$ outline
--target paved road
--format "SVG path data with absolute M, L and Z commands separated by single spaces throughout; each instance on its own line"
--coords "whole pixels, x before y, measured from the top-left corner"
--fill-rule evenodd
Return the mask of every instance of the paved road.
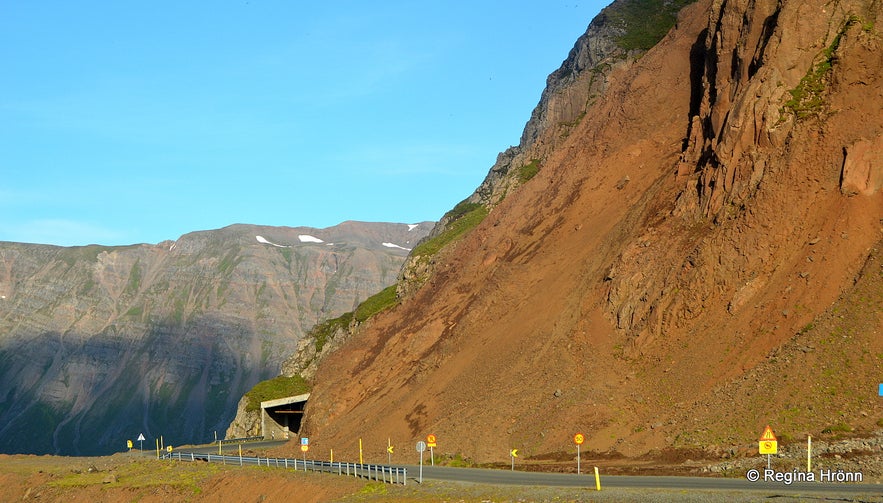
M 876 501 L 883 501 L 883 484 L 814 482 L 796 482 L 791 484 L 763 481 L 752 482 L 743 478 L 656 476 L 615 476 L 601 474 L 601 488 L 688 490 L 701 491 L 745 491 L 772 497 L 780 496 L 811 495 L 816 498 L 824 495 L 841 496 L 871 496 Z M 594 472 L 583 475 L 490 469 L 441 467 L 424 465 L 422 469 L 422 479 L 496 485 L 515 485 L 561 487 L 595 487 Z M 251 442 L 242 445 L 251 449 L 265 449 L 282 445 L 285 441 L 273 441 Z M 181 452 L 217 454 L 217 444 L 206 446 L 182 448 Z M 409 479 L 418 480 L 420 467 L 416 465 L 407 465 Z M 229 454 L 238 448 L 237 444 L 224 445 L 224 454 Z
M 714 490 L 761 491 L 770 495 L 795 494 L 877 495 L 883 498 L 883 484 L 826 483 L 816 482 L 804 482 L 787 485 L 783 483 L 758 481 L 754 482 L 741 478 L 654 476 L 614 476 L 601 474 L 601 488 Z M 433 480 L 454 481 L 488 484 L 506 484 L 569 487 L 595 487 L 594 473 L 582 475 L 465 468 L 456 468 L 423 466 L 423 479 Z M 419 466 L 408 466 L 409 477 L 418 476 Z

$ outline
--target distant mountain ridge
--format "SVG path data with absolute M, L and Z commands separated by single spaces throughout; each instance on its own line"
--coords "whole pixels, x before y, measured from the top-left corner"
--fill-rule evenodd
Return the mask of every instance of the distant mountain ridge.
M 348 222 L 324 229 L 234 225 L 216 230 L 195 232 L 154 245 L 64 247 L 0 242 L 0 452 L 75 454 L 99 454 L 122 450 L 126 441 L 142 433 L 150 439 L 163 435 L 168 445 L 212 440 L 214 431 L 222 432 L 233 417 L 239 397 L 257 382 L 278 374 L 282 360 L 294 351 L 302 334 L 318 321 L 349 311 L 356 304 L 394 282 L 408 250 L 430 232 L 434 222 L 411 224 Z

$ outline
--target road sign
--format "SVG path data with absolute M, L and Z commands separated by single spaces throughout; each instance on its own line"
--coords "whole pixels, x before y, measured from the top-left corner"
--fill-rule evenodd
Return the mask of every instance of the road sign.
M 422 476 L 423 472 L 423 454 L 426 449 L 426 443 L 422 441 L 418 441 L 416 445 L 416 449 L 420 454 L 419 476 L 418 481 L 422 484 L 423 480 Z
M 514 457 L 518 457 L 517 455 L 518 449 L 511 449 L 510 453 L 510 457 L 511 455 L 514 459 Z
M 304 446 L 308 446 L 309 444 L 309 438 L 307 437 L 302 437 L 301 440 L 301 445 Z
M 426 445 L 429 447 L 433 448 L 437 446 L 436 436 L 433 434 L 429 434 L 427 437 Z
M 127 445 L 128 449 L 132 449 L 133 448 L 133 444 L 132 440 L 127 440 Z
M 394 451 L 394 446 L 390 445 L 388 445 L 387 450 L 389 454 L 392 454 Z
M 580 447 L 585 441 L 585 437 L 583 433 L 578 433 L 574 435 L 573 439 L 577 447 L 577 474 L 581 474 L 581 469 L 580 462 L 581 460 Z
M 301 447 L 302 452 L 306 453 L 309 449 L 309 445 L 307 444 L 302 444 Z
M 759 454 L 777 454 L 777 440 L 770 426 L 767 425 L 760 439 L 759 444 Z
M 136 440 L 138 441 L 142 441 L 146 440 L 143 434 L 144 433 L 141 433 Z
M 763 440 L 759 442 L 759 454 L 777 454 L 777 441 L 773 440 L 769 440 L 763 441 Z

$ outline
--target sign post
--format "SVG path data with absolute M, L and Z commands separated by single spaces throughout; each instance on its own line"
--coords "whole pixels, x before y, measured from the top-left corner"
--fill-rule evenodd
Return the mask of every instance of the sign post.
M 139 433 L 139 435 L 137 439 L 139 442 L 139 449 L 142 453 L 143 451 L 143 442 L 145 439 L 143 433 Z
M 777 440 L 769 425 L 767 425 L 759 441 L 759 454 L 767 454 L 768 460 L 767 469 L 770 470 L 770 455 L 777 454 Z
M 391 440 L 392 439 L 388 438 L 388 444 L 387 448 L 388 458 L 388 464 L 391 464 L 391 454 L 393 453 L 394 449 L 394 448 L 391 444 Z
M 306 460 L 306 453 L 308 452 L 309 448 L 309 438 L 307 437 L 302 437 L 301 440 L 301 448 L 303 455 L 304 471 L 306 472 L 307 471 Z
M 422 483 L 423 463 L 423 453 L 426 449 L 426 443 L 422 441 L 418 441 L 416 445 L 416 450 L 420 453 L 419 476 L 419 483 L 423 484 Z
M 582 433 L 578 433 L 574 435 L 574 441 L 577 447 L 577 474 L 580 475 L 580 446 L 585 442 L 585 437 Z
M 510 450 L 511 464 L 511 470 L 514 471 L 515 458 L 517 457 L 517 449 L 512 449 Z
M 430 453 L 431 465 L 434 466 L 434 455 L 433 448 L 437 446 L 436 436 L 433 434 L 429 434 L 427 437 L 426 445 L 430 448 Z

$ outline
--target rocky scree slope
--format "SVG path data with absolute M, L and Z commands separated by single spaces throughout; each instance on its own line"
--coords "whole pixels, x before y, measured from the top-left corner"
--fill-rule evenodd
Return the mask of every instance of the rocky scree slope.
M 151 441 L 160 435 L 171 445 L 212 440 L 215 430 L 220 436 L 234 415 L 238 399 L 258 381 L 278 374 L 283 359 L 294 350 L 302 334 L 318 321 L 348 311 L 363 299 L 394 282 L 407 251 L 431 230 L 432 222 L 417 225 L 349 222 L 325 229 L 234 225 L 220 230 L 196 232 L 157 245 L 62 247 L 0 242 L 0 452 L 75 454 L 98 454 L 124 450 L 126 441 L 142 433 Z
M 812 432 L 878 429 L 883 413 L 876 386 L 883 371 L 883 342 L 879 262 L 874 258 L 881 244 L 883 153 L 883 60 L 880 3 L 873 1 L 699 1 L 681 10 L 675 28 L 647 52 L 614 65 L 584 116 L 547 155 L 537 173 L 497 204 L 472 231 L 437 254 L 424 282 L 396 308 L 383 312 L 319 365 L 303 431 L 317 448 L 355 449 L 355 439 L 363 438 L 367 456 L 384 459 L 387 438 L 409 443 L 434 432 L 440 440 L 436 453 L 465 456 L 475 461 L 506 461 L 513 446 L 527 459 L 571 452 L 574 431 L 587 434 L 586 450 L 638 455 L 671 446 L 706 449 L 751 445 L 767 423 L 788 439 Z
M 500 153 L 483 181 L 471 195 L 442 217 L 430 234 L 429 239 L 447 242 L 452 234 L 458 236 L 465 231 L 457 226 L 470 228 L 488 212 L 501 202 L 513 191 L 536 175 L 552 154 L 564 144 L 573 130 L 582 122 L 592 105 L 606 90 L 615 71 L 625 67 L 660 40 L 676 21 L 677 12 L 693 0 L 620 0 L 603 9 L 590 23 L 586 31 L 578 40 L 560 67 L 547 77 L 547 84 L 523 131 L 519 144 Z M 407 297 L 417 290 L 430 276 L 434 268 L 436 246 L 424 246 L 415 249 L 409 256 L 396 288 L 400 297 Z
M 690 0 L 661 2 L 641 0 L 618 1 L 603 10 L 591 23 L 559 68 L 547 77 L 547 85 L 524 130 L 519 144 L 502 152 L 482 183 L 472 194 L 443 216 L 424 241 L 410 252 L 396 284 L 397 299 L 409 298 L 433 274 L 437 253 L 468 232 L 513 191 L 536 175 L 547 157 L 566 140 L 571 131 L 584 117 L 591 104 L 607 88 L 609 75 L 616 69 L 623 67 L 655 44 L 675 22 L 677 11 Z M 296 351 L 283 365 L 281 374 L 288 377 L 297 376 L 312 380 L 319 362 L 362 328 L 364 320 L 349 317 L 333 321 L 327 327 L 315 327 L 312 335 L 301 340 Z M 242 401 L 228 436 L 257 432 L 260 414 L 246 414 L 247 401 Z

